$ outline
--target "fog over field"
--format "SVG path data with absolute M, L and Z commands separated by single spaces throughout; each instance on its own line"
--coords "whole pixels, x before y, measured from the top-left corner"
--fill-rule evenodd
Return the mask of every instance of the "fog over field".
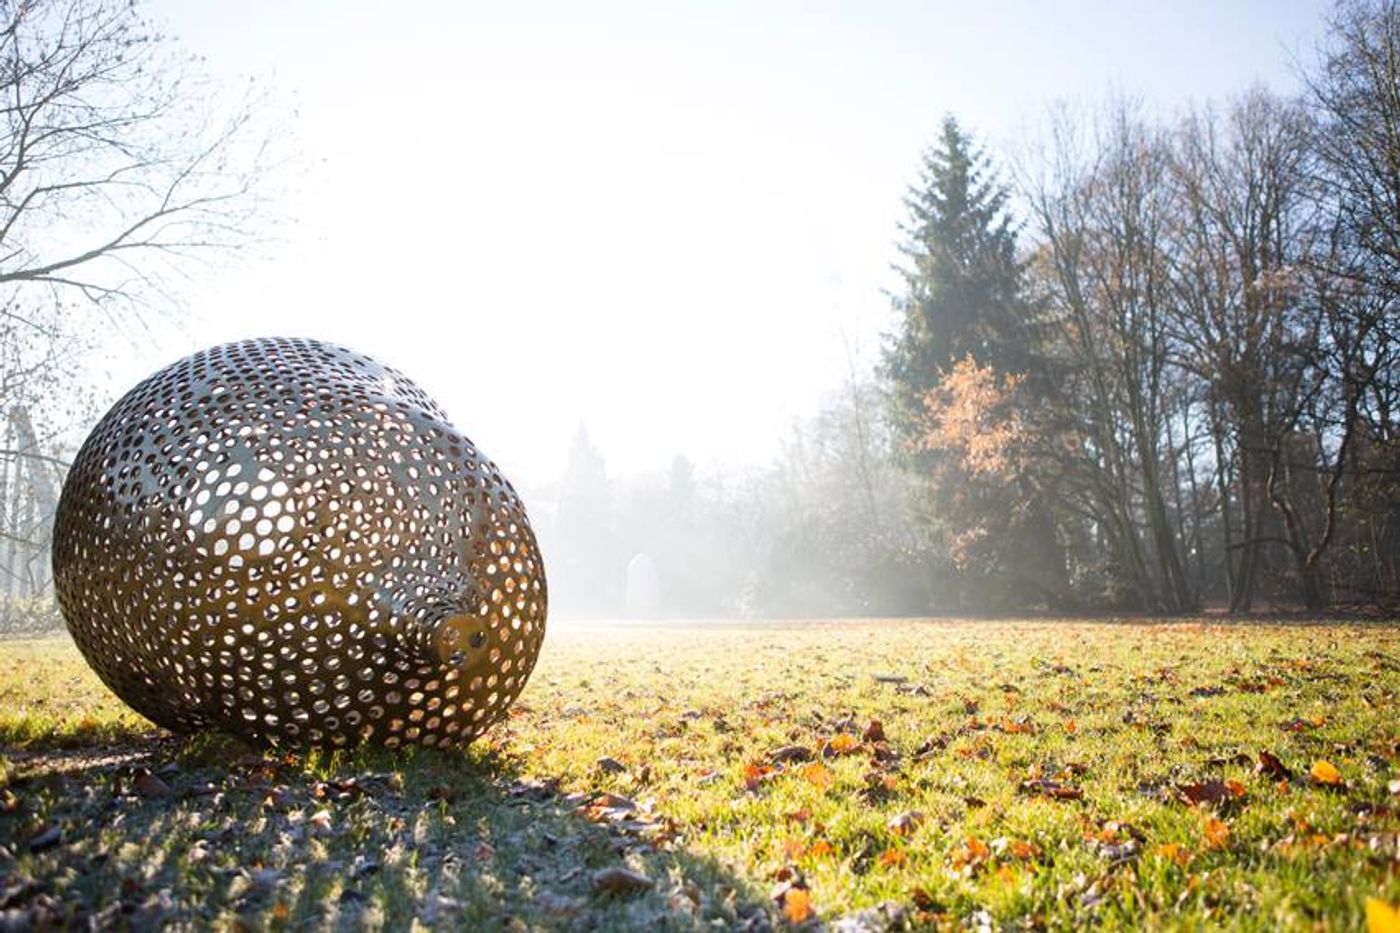
M 557 616 L 818 615 L 1225 608 L 1373 603 L 1394 593 L 1396 568 L 1380 556 L 1398 530 L 1388 488 L 1390 330 L 1371 326 L 1390 311 L 1337 311 L 1316 268 L 1345 281 L 1368 245 L 1347 242 L 1336 178 L 1351 155 L 1319 144 L 1346 115 L 1347 10 L 1324 2 L 966 7 L 893 2 L 863 8 L 802 4 L 431 5 L 409 13 L 373 3 L 207 5 L 156 1 L 140 7 L 186 74 L 178 141 L 237 125 L 218 169 L 250 182 L 230 208 L 228 230 L 160 246 L 160 274 L 128 257 L 77 289 L 48 275 L 63 329 L 13 324 L 8 364 L 19 374 L 60 345 L 49 383 L 11 392 L 44 455 L 65 462 L 105 406 L 146 373 L 196 348 L 258 335 L 314 336 L 377 356 L 420 383 L 521 490 L 542 538 Z M 0 556 L 15 590 L 41 589 L 46 493 L 62 476 L 13 463 L 8 488 L 35 488 L 33 503 L 10 502 L 10 535 L 34 546 Z M 53 245 L 83 239 L 77 208 L 72 230 L 47 229 Z M 1280 193 L 1260 214 L 1247 201 L 1254 189 Z

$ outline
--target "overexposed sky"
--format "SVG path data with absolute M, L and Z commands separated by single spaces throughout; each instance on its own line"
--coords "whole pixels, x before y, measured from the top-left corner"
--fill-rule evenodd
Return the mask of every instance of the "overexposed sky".
M 160 354 L 169 360 L 204 345 L 255 335 L 314 336 L 352 346 L 403 370 L 439 399 L 460 427 L 519 484 L 537 484 L 557 477 L 576 426 L 585 422 L 613 473 L 650 469 L 683 452 L 705 465 L 760 462 L 774 455 L 778 434 L 846 379 L 848 345 L 862 370 L 875 358 L 881 334 L 894 326 L 887 301 L 903 195 L 944 112 L 952 112 L 996 151 L 1007 152 L 1055 99 L 1096 102 L 1114 87 L 1167 112 L 1188 100 L 1219 99 L 1256 81 L 1292 89 L 1291 59 L 1308 51 L 1329 4 L 1308 0 L 1232 2 L 990 2 L 394 3 L 153 0 L 144 6 L 220 81 L 264 81 L 294 117 L 289 141 L 304 168 L 281 210 L 293 221 L 276 247 L 202 277 L 187 295 L 194 316 L 185 333 L 166 337 Z M 116 376 L 128 383 L 146 374 L 153 361 L 131 357 Z

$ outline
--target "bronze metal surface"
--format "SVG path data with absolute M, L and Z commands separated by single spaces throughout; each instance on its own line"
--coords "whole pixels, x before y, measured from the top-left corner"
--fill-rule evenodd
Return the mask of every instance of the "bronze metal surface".
M 544 637 L 547 596 L 543 566 L 522 502 L 494 465 L 450 425 L 444 412 L 404 375 L 350 350 L 310 340 L 254 339 L 205 350 L 166 367 L 127 393 L 95 427 L 74 462 L 61 494 L 53 541 L 54 582 L 60 606 L 79 649 L 104 682 L 138 712 L 175 731 L 219 729 L 253 740 L 309 745 L 374 743 L 450 746 L 468 742 L 501 716 L 523 687 Z

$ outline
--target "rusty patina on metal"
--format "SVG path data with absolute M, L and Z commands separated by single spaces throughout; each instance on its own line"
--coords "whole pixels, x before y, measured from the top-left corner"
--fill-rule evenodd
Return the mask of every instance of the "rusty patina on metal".
M 308 339 L 254 339 L 205 350 L 166 367 L 126 394 L 96 426 L 73 463 L 60 499 L 53 542 L 54 586 L 69 629 L 89 664 L 118 696 L 156 723 L 179 732 L 217 728 L 254 741 L 309 745 L 384 744 L 461 745 L 498 719 L 519 693 L 535 663 L 545 631 L 547 595 L 543 566 L 524 508 L 515 490 L 426 394 L 401 374 L 359 353 Z

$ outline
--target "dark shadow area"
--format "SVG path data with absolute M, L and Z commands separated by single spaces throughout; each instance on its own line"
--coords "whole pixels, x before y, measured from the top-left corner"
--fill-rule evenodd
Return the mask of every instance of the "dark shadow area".
M 28 752 L 0 749 L 9 766 L 0 784 L 0 929 L 202 927 L 317 929 L 408 929 L 414 920 L 439 929 L 769 929 L 772 906 L 759 886 L 685 847 L 684 829 L 642 803 L 612 794 L 567 793 L 552 782 L 527 778 L 516 761 L 488 748 L 452 753 L 425 750 L 286 753 L 255 750 L 229 740 L 202 735 L 194 738 L 161 737 L 111 746 Z

